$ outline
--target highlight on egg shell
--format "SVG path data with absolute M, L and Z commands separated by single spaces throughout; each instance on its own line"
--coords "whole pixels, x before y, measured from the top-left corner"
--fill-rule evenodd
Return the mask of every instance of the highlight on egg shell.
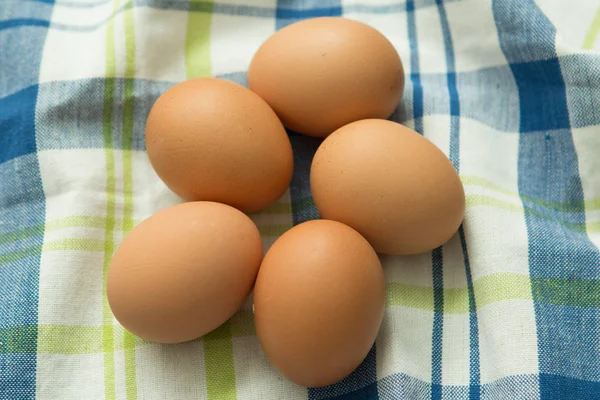
M 369 118 L 387 118 L 393 113 L 401 99 L 404 87 L 404 69 L 400 58 L 393 44 L 381 33 L 365 23 L 341 17 L 319 17 L 305 20 L 291 24 L 276 32 L 263 43 L 255 54 L 249 66 L 248 77 L 249 87 L 266 101 L 274 110 L 287 128 L 310 136 L 325 137 L 342 126 L 354 121 Z
M 323 141 L 317 150 L 311 165 L 310 184 L 314 202 L 321 216 L 344 223 L 360 232 L 379 253 L 398 255 L 418 254 L 431 250 L 445 243 L 455 234 L 463 219 L 465 210 L 465 195 L 461 181 L 451 162 L 441 150 L 420 134 L 398 123 L 386 120 L 368 119 L 349 124 L 339 129 Z
M 145 135 L 147 152 L 153 168 L 169 188 L 182 198 L 189 201 L 213 201 L 227 204 L 246 212 L 254 212 L 266 207 L 279 199 L 287 189 L 291 180 L 293 168 L 293 158 L 291 145 L 285 129 L 274 112 L 264 100 L 248 89 L 233 82 L 216 78 L 199 78 L 180 83 L 170 88 L 157 99 L 148 116 Z
M 223 204 L 211 202 L 192 202 L 176 205 L 160 211 L 142 222 L 124 239 L 112 259 L 107 280 L 107 296 L 110 307 L 115 317 L 125 329 L 144 339 L 159 343 L 178 343 L 198 338 L 220 326 L 238 310 L 251 292 L 263 254 L 262 241 L 258 230 L 250 218 L 235 208 Z

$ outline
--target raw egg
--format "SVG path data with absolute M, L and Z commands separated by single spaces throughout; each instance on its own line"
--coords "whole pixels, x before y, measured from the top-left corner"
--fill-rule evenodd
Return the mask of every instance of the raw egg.
M 345 124 L 365 118 L 388 118 L 400 102 L 404 86 L 404 72 L 400 57 L 391 42 L 377 30 L 361 22 L 337 17 L 323 17 L 310 19 L 292 24 L 278 31 L 265 41 L 255 54 L 249 67 L 248 76 L 249 87 L 264 99 L 275 111 L 286 127 L 298 132 L 317 137 L 325 137 Z
M 293 158 L 291 146 L 284 128 L 274 112 L 259 96 L 241 85 L 217 78 L 203 78 L 190 80 L 173 86 L 160 96 L 151 109 L 146 126 L 146 145 L 149 158 L 156 172 L 169 188 L 185 200 L 201 200 L 225 203 L 246 212 L 256 211 L 269 205 L 281 197 L 290 183 L 293 167 Z
M 310 184 L 315 204 L 322 217 L 342 222 L 359 231 L 378 252 L 388 254 L 415 254 L 425 252 L 443 244 L 450 239 L 457 230 L 463 218 L 465 209 L 465 197 L 462 184 L 456 171 L 446 155 L 422 135 L 400 124 L 385 120 L 372 119 L 355 122 L 342 127 L 327 138 L 318 149 L 311 165 Z
M 374 250 L 364 238 L 352 228 L 334 221 L 316 220 L 303 223 L 288 231 L 275 242 L 266 254 L 257 278 L 254 295 L 255 322 L 258 339 L 269 360 L 282 374 L 295 383 L 312 387 L 319 387 L 335 383 L 350 374 L 366 357 L 374 342 L 382 320 L 385 300 L 385 281 L 381 264 Z
M 107 290 L 108 301 L 114 316 L 125 328 L 141 338 L 154 342 L 165 343 L 183 342 L 197 338 L 215 329 L 232 316 L 241 306 L 251 291 L 263 255 L 262 242 L 258 229 L 245 214 L 227 205 L 210 202 L 191 202 L 181 204 L 162 210 L 144 221 L 125 238 L 114 256 L 108 273 Z

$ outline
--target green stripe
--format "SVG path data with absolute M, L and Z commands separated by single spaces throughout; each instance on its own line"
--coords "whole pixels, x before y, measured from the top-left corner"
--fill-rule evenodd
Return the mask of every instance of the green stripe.
M 87 327 L 83 326 L 77 327 L 70 326 L 40 325 L 38 331 L 38 336 L 39 340 L 38 347 L 40 353 L 67 354 L 90 354 L 103 352 L 102 329 L 100 328 L 91 326 Z
M 474 281 L 474 287 L 477 309 L 481 309 L 490 304 L 506 300 L 520 299 L 527 300 L 532 300 L 532 285 L 529 276 L 509 273 L 504 273 L 487 276 Z M 538 300 L 543 298 L 545 302 L 559 302 L 563 305 L 580 306 L 600 306 L 600 296 L 589 296 L 584 299 L 579 299 L 573 296 L 565 296 L 561 293 L 577 293 L 582 288 L 588 290 L 595 287 L 600 290 L 600 281 L 574 281 L 561 286 L 548 284 L 554 280 L 547 278 L 531 278 L 536 281 L 540 292 L 546 296 L 539 295 L 534 299 Z M 401 306 L 420 309 L 429 311 L 433 311 L 433 287 L 407 285 L 395 282 L 388 283 L 387 300 L 388 306 Z M 444 314 L 463 314 L 469 312 L 468 289 L 464 288 L 449 288 L 444 290 Z
M 57 230 L 76 227 L 105 229 L 107 222 L 107 217 L 84 215 L 74 215 L 56 219 L 43 224 L 39 224 L 16 231 L 0 234 L 0 244 L 10 243 Z M 115 230 L 121 230 L 128 232 L 135 226 L 137 226 L 141 221 L 132 219 L 132 214 L 133 208 L 132 204 L 133 182 L 132 174 L 126 174 L 124 183 L 125 199 L 124 219 L 113 219 L 112 223 Z M 266 215 L 291 215 L 291 203 L 276 203 L 259 212 L 251 214 L 249 216 Z M 124 166 L 125 172 L 132 170 L 132 153 L 124 150 Z M 126 91 L 126 102 L 124 106 L 125 110 L 129 110 L 126 114 L 133 113 L 133 106 L 128 106 L 127 98 L 134 99 L 133 92 Z M 268 236 L 272 232 L 288 225 L 264 225 Z M 133 131 L 133 125 L 124 123 L 124 135 L 128 130 L 130 139 Z M 313 203 L 309 200 L 299 203 L 302 209 L 309 208 Z M 105 90 L 105 94 L 111 91 L 106 89 L 110 89 L 114 90 L 114 83 L 112 81 Z M 132 117 L 125 119 L 132 121 Z M 131 146 L 131 140 L 129 140 L 129 146 Z M 109 118 L 106 114 L 104 118 Z
M 313 200 L 311 196 L 310 198 L 301 200 L 296 203 L 294 203 L 294 209 L 297 212 L 303 211 L 315 206 L 315 205 Z M 291 209 L 292 205 L 290 203 L 290 211 Z
M 0 328 L 0 354 L 15 353 L 22 353 L 35 354 L 37 349 L 37 353 L 44 354 L 96 354 L 104 352 L 103 331 L 104 327 L 100 326 L 38 325 Z M 251 336 L 255 335 L 252 311 L 243 310 L 234 315 L 228 323 L 226 328 L 221 328 L 210 335 L 208 339 Z M 115 336 L 114 351 L 127 350 L 154 344 L 130 334 L 134 341 L 119 341 Z M 37 333 L 38 337 L 37 346 L 30 338 Z M 197 338 L 196 342 L 202 340 Z
M 233 354 L 232 333 L 230 323 L 226 323 L 217 329 L 204 337 L 203 342 L 206 377 L 206 386 L 208 399 L 213 400 L 236 400 L 236 389 L 235 370 Z
M 464 185 L 476 186 L 495 191 L 527 203 L 531 203 L 560 212 L 583 212 L 581 201 L 555 202 L 551 202 L 543 199 L 524 195 L 520 195 L 516 192 L 505 188 L 487 179 L 475 176 L 461 176 L 461 180 Z M 585 209 L 590 210 L 600 210 L 600 198 L 597 199 L 584 200 Z
M 263 215 L 287 215 L 292 213 L 291 208 L 291 204 L 284 202 L 278 202 L 273 204 L 258 212 L 249 214 L 250 216 Z
M 22 326 L 16 327 L 0 328 L 0 354 L 36 354 L 36 351 L 41 353 L 42 351 L 40 344 L 43 339 L 38 333 L 38 327 L 34 325 Z M 37 341 L 35 340 L 36 334 L 38 334 Z
M 92 228 L 105 229 L 107 221 L 105 217 L 95 216 L 76 215 L 61 218 L 42 224 L 36 225 L 19 230 L 0 235 L 0 244 L 5 244 L 14 242 L 53 231 L 69 228 Z M 132 203 L 132 174 L 125 178 L 125 202 L 124 219 L 113 219 L 113 225 L 115 230 L 131 231 L 133 227 L 138 225 L 141 221 L 133 220 L 131 216 L 133 210 Z M 270 207 L 268 213 L 265 209 L 258 214 L 251 215 L 291 215 L 290 207 L 290 203 L 280 203 L 275 206 Z M 276 230 L 288 225 L 278 225 L 264 225 L 267 229 Z M 132 166 L 131 155 L 123 157 L 128 159 L 125 165 L 128 165 L 130 170 Z
M 66 228 L 79 227 L 104 228 L 106 224 L 106 218 L 94 216 L 68 216 L 48 222 L 45 224 L 36 225 L 19 230 L 0 235 L 0 244 L 4 244 L 9 243 L 39 235 L 43 235 L 45 231 L 48 232 Z M 115 221 L 115 226 L 122 227 L 122 221 Z
M 477 280 L 474 286 L 477 303 L 478 308 L 482 308 L 490 304 L 501 301 L 518 299 L 525 300 L 532 300 L 532 294 L 531 281 L 530 276 L 511 273 L 503 273 L 484 277 Z
M 591 25 L 585 37 L 582 48 L 587 49 L 591 49 L 595 42 L 598 32 L 600 29 L 600 8 L 599 8 Z
M 106 225 L 107 221 L 107 217 L 89 216 L 70 216 L 51 221 L 46 224 L 47 231 L 52 231 L 67 228 L 78 227 L 99 228 L 104 229 Z M 121 229 L 123 222 L 122 220 L 114 220 L 113 218 L 113 222 L 115 229 Z
M 472 206 L 488 206 L 505 210 L 523 212 L 524 208 L 521 204 L 509 203 L 509 202 L 492 197 L 484 195 L 466 195 L 466 203 L 467 207 Z
M 460 178 L 463 184 L 466 185 L 477 186 L 488 189 L 493 190 L 498 192 L 512 197 L 519 198 L 519 194 L 515 191 L 512 191 L 502 187 L 491 181 L 477 176 L 469 176 L 461 175 Z
M 210 51 L 210 35 L 212 20 L 212 14 L 213 3 L 204 1 L 190 0 L 190 11 L 188 15 L 188 23 L 185 47 L 185 60 L 187 77 L 188 79 L 211 76 Z
M 5 328 L 0 329 L 0 354 L 13 353 L 19 354 L 23 353 L 36 354 L 36 345 L 29 339 L 37 333 L 37 353 L 42 354 L 95 354 L 103 352 L 103 342 L 102 337 L 103 327 L 91 326 L 37 325 L 25 326 Z
M 575 223 L 564 221 L 535 209 L 506 201 L 483 195 L 468 195 L 466 198 L 466 204 L 468 207 L 477 206 L 487 206 L 515 212 L 522 212 L 526 210 L 529 214 L 538 217 L 547 221 L 554 222 L 560 224 L 566 228 L 578 232 L 586 232 L 595 233 L 600 232 L 600 222 L 586 223 Z
M 523 211 L 523 207 L 518 193 L 502 187 L 486 179 L 475 176 L 460 176 L 463 184 L 485 188 L 514 198 L 520 202 L 516 204 L 484 195 L 468 195 L 469 205 L 475 206 L 480 205 L 492 206 L 513 211 Z M 45 227 L 46 231 L 51 231 L 65 228 L 78 227 L 105 228 L 106 222 L 105 217 L 80 215 L 65 217 L 48 222 Z M 124 106 L 124 136 L 123 149 L 131 150 L 133 126 L 133 101 L 127 101 L 134 99 L 133 87 L 133 80 L 127 79 L 125 83 L 126 100 Z M 0 234 L 0 244 L 9 243 L 39 235 L 44 234 L 44 223 L 16 231 Z M 572 202 L 554 203 L 527 196 L 522 196 L 522 200 L 561 212 L 582 212 L 581 202 Z M 276 203 L 261 211 L 250 215 L 286 215 L 291 213 L 291 205 L 287 203 Z M 132 193 L 132 180 L 131 175 L 125 175 L 125 189 L 126 201 L 124 213 L 128 216 L 132 211 L 132 206 L 126 197 Z M 141 221 L 133 221 L 125 217 L 126 220 L 114 220 L 114 228 L 128 231 Z M 600 210 L 600 199 L 585 200 L 585 209 L 589 211 Z M 126 172 L 131 170 L 131 154 L 124 150 L 124 168 Z M 114 81 L 110 78 L 106 80 L 105 95 L 111 96 L 114 89 Z M 313 203 L 311 199 L 306 199 L 295 206 L 303 210 L 311 207 Z M 105 109 L 105 120 L 112 115 L 112 110 Z M 600 231 L 600 226 L 592 224 L 593 231 Z
M 254 316 L 254 312 L 247 310 L 240 310 L 230 319 L 229 323 L 231 327 L 231 332 L 233 337 L 238 337 L 251 336 L 255 335 Z
M 555 278 L 545 278 L 531 277 L 532 284 L 533 300 L 540 302 L 557 305 L 565 305 L 581 307 L 591 307 L 596 308 L 600 307 L 600 280 L 565 279 Z
M 389 282 L 387 285 L 387 306 L 401 306 L 426 310 L 433 310 L 433 288 L 420 286 L 409 285 L 397 282 Z
M 38 245 L 12 252 L 0 254 L 0 265 L 11 263 L 27 257 L 38 255 L 42 252 L 57 251 L 81 251 L 104 252 L 106 257 L 104 267 L 108 268 L 115 244 L 111 239 L 116 225 L 114 219 L 110 218 L 104 218 L 106 231 L 104 240 L 97 239 L 77 238 L 73 238 L 59 239 L 45 243 L 44 245 Z M 291 228 L 291 225 L 283 224 L 277 224 L 275 225 L 263 225 L 259 226 L 259 230 L 264 237 L 276 237 L 282 234 L 286 231 Z M 108 169 L 109 175 L 112 174 L 113 178 L 107 189 L 112 185 L 112 195 L 108 196 L 109 200 L 107 206 L 107 211 L 114 215 L 115 204 L 114 187 L 114 167 Z M 110 252 L 111 256 L 107 256 Z
M 31 247 L 11 252 L 3 254 L 0 254 L 0 265 L 11 263 L 27 257 L 35 256 L 40 254 L 42 249 L 42 245 L 37 245 Z
M 521 204 L 521 198 L 518 193 L 502 187 L 487 179 L 475 176 L 460 176 L 463 184 L 485 188 L 514 198 L 519 202 L 517 204 L 485 195 L 467 195 L 467 205 L 472 206 L 484 205 L 512 211 L 522 212 L 524 208 Z M 51 221 L 46 224 L 46 231 L 50 231 L 73 227 L 83 227 L 104 228 L 106 224 L 106 218 L 97 216 L 79 216 L 66 217 Z M 571 202 L 555 203 L 527 196 L 522 196 L 522 200 L 561 212 L 582 212 L 581 202 Z M 0 244 L 8 243 L 43 234 L 44 230 L 44 223 L 12 232 L 0 234 Z M 291 214 L 291 205 L 287 203 L 276 203 L 261 211 L 250 215 L 286 215 Z M 133 102 L 126 101 L 133 98 L 133 80 L 126 79 L 126 92 L 125 115 L 133 115 Z M 126 117 L 124 123 L 124 134 L 128 139 L 124 141 L 124 149 L 131 149 L 131 135 L 133 131 L 132 118 Z M 600 210 L 600 198 L 584 201 L 585 209 L 589 211 Z M 131 229 L 131 220 L 114 220 L 114 229 L 122 229 L 127 231 Z M 306 199 L 296 205 L 296 209 L 304 210 L 313 206 L 312 199 Z M 114 88 L 114 82 L 108 78 L 105 92 L 110 96 Z M 125 176 L 125 194 L 132 192 L 131 184 L 132 180 Z M 124 154 L 124 170 L 129 170 L 131 155 Z M 588 227 L 593 232 L 600 232 L 600 223 L 591 223 Z M 572 224 L 571 229 L 583 230 L 582 224 Z M 131 206 L 126 204 L 125 209 L 126 216 L 131 210 Z M 540 217 L 545 214 L 536 211 L 531 211 Z M 140 221 L 133 221 L 133 225 L 137 225 Z M 105 113 L 105 118 L 109 117 Z
M 113 122 L 114 92 L 115 86 L 114 79 L 116 72 L 115 43 L 114 30 L 114 18 L 107 23 L 106 42 L 106 72 L 104 101 L 103 124 L 103 136 L 105 152 L 105 159 L 107 176 L 106 187 L 107 201 L 105 226 L 103 274 L 103 314 L 102 340 L 104 355 L 104 371 L 105 397 L 110 400 L 116 399 L 115 378 L 114 339 L 113 318 L 106 295 L 106 282 L 107 274 L 114 248 L 113 241 L 113 232 L 115 224 L 114 218 L 115 212 L 115 164 L 113 148 Z M 119 6 L 119 0 L 113 0 L 113 7 L 115 13 Z
M 588 280 L 533 277 L 511 273 L 500 273 L 480 278 L 473 283 L 478 311 L 489 305 L 508 300 L 528 300 L 561 306 L 600 308 L 600 280 L 594 279 Z M 28 338 L 38 333 L 37 352 L 57 354 L 86 354 L 101 353 L 105 351 L 104 334 L 106 327 L 80 326 L 33 325 L 0 329 L 0 354 L 15 353 L 36 353 L 36 347 Z M 225 324 L 205 337 L 204 344 L 206 354 L 205 359 L 211 378 L 210 385 L 217 389 L 221 383 L 227 388 L 227 393 L 235 393 L 235 379 L 231 338 L 238 337 L 251 336 L 255 334 L 252 311 L 242 310 L 235 315 Z M 387 306 L 402 306 L 429 311 L 433 311 L 433 289 L 429 287 L 409 285 L 390 281 L 387 293 Z M 467 287 L 444 290 L 445 314 L 464 314 L 469 312 Z M 114 351 L 153 344 L 135 336 L 135 343 L 115 343 Z M 215 389 L 214 398 L 218 398 L 219 391 Z
M 231 321 L 227 323 L 204 337 L 203 341 L 207 391 L 208 399 L 213 400 L 236 399 L 236 391 L 235 372 L 233 354 Z M 185 48 L 185 57 L 186 71 L 188 79 L 211 76 L 210 45 L 210 34 L 212 19 L 212 2 L 190 0 L 190 7 Z M 259 228 L 262 234 L 273 235 L 277 234 L 284 228 L 280 227 L 269 230 L 264 226 Z
M 100 252 L 105 251 L 106 247 L 108 246 L 112 247 L 114 243 L 103 240 L 94 239 L 66 238 L 44 243 L 42 250 L 43 252 L 54 251 L 63 251 L 67 250 L 76 251 L 87 251 Z
M 10 243 L 36 236 L 44 234 L 44 224 L 39 224 L 19 230 L 11 232 L 0 234 L 0 244 Z
M 213 400 L 225 400 L 236 399 L 236 391 L 235 370 L 233 354 L 232 337 L 245 336 L 250 336 L 255 334 L 253 315 L 252 311 L 241 310 L 228 321 L 215 330 L 201 338 L 194 340 L 194 342 L 203 341 L 206 380 L 208 399 Z M 138 346 L 151 344 L 152 343 L 136 337 L 136 345 Z
M 433 291 L 433 287 L 418 286 L 408 285 L 390 281 L 387 285 L 387 306 L 401 306 L 429 311 L 434 311 Z M 463 314 L 469 312 L 468 293 L 466 286 L 465 288 L 454 288 L 444 289 L 444 314 Z
M 290 224 L 267 225 L 258 226 L 261 236 L 272 237 L 280 236 L 293 226 L 290 222 Z
M 123 129 L 122 144 L 124 184 L 123 232 L 125 237 L 134 227 L 133 215 L 133 170 L 132 161 L 134 108 L 135 92 L 135 67 L 136 63 L 134 21 L 134 13 L 132 7 L 124 13 L 125 50 L 126 62 L 125 71 L 123 117 Z M 135 336 L 127 331 L 123 331 L 125 383 L 127 399 L 137 399 L 136 363 L 135 348 Z
M 246 310 L 240 310 L 229 320 L 225 323 L 230 327 L 220 327 L 213 332 L 211 332 L 212 337 L 220 337 L 222 338 L 228 335 L 235 337 L 251 336 L 255 334 L 254 321 L 254 315 L 252 311 Z M 152 344 L 152 342 L 147 341 L 136 336 L 135 341 L 135 345 L 138 346 L 146 344 Z M 202 338 L 198 338 L 192 342 L 198 342 L 202 340 Z
M 443 308 L 444 314 L 465 314 L 469 312 L 468 288 L 450 288 L 444 289 Z

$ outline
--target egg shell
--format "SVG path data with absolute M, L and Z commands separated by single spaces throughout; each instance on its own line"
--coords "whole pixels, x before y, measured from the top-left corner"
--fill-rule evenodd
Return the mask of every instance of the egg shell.
M 311 165 L 310 182 L 313 198 L 319 212 L 323 218 L 339 221 L 352 227 L 362 234 L 378 252 L 388 254 L 416 254 L 431 250 L 447 242 L 457 230 L 463 218 L 465 209 L 465 198 L 463 186 L 455 169 L 444 153 L 420 134 L 400 124 L 391 121 L 372 119 L 355 122 L 342 127 L 327 138 L 319 147 Z
M 310 136 L 325 137 L 345 124 L 365 118 L 388 118 L 400 102 L 404 86 L 404 71 L 400 57 L 391 42 L 377 30 L 364 23 L 340 17 L 320 17 L 306 20 L 292 24 L 280 30 L 267 39 L 255 54 L 249 67 L 248 77 L 249 87 L 263 98 L 275 111 L 286 127 Z
M 148 117 L 146 128 L 146 147 L 152 165 L 161 179 L 177 194 L 184 199 L 214 201 L 228 204 L 246 212 L 257 211 L 278 200 L 286 190 L 290 182 L 293 169 L 293 158 L 291 145 L 283 126 L 271 108 L 257 95 L 241 85 L 218 78 L 201 78 L 183 82 L 172 87 L 162 94 L 154 104 Z
M 293 228 L 280 237 L 268 251 L 260 268 L 254 292 L 254 304 L 256 332 L 261 345 L 271 363 L 286 377 L 297 384 L 313 387 L 319 387 L 335 383 L 350 374 L 366 357 L 374 342 L 382 320 L 385 301 L 385 280 L 380 262 L 375 252 L 365 239 L 353 229 L 334 221 L 316 220 L 303 223 Z
M 117 320 L 128 330 L 140 337 L 153 342 L 166 343 L 183 342 L 197 338 L 217 328 L 239 309 L 251 291 L 263 254 L 261 237 L 257 228 L 251 220 L 241 212 L 227 205 L 210 202 L 192 202 L 177 205 L 160 211 L 144 221 L 125 238 L 115 254 L 108 273 L 107 294 L 110 307 Z

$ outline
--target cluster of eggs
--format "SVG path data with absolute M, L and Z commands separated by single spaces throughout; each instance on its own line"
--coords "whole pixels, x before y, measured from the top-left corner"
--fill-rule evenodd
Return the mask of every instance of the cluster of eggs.
M 403 255 L 425 252 L 445 243 L 455 232 L 464 217 L 464 192 L 459 178 L 446 155 L 424 137 L 398 123 L 386 120 L 398 106 L 404 86 L 404 73 L 401 61 L 392 44 L 379 32 L 363 23 L 341 18 L 317 18 L 293 24 L 275 33 L 259 48 L 249 67 L 248 88 L 225 80 L 210 78 L 190 80 L 173 86 L 159 97 L 147 118 L 146 147 L 153 168 L 170 189 L 187 202 L 160 211 L 141 223 L 126 237 L 115 254 L 108 274 L 107 295 L 114 316 L 129 331 L 152 342 L 177 343 L 199 338 L 223 324 L 242 306 L 252 289 L 256 335 L 268 359 L 284 375 L 296 383 L 312 387 L 329 385 L 349 375 L 366 357 L 377 336 L 385 305 L 385 276 L 377 253 Z M 316 207 L 323 219 L 301 223 L 281 235 L 264 255 L 260 232 L 246 213 L 258 211 L 277 201 L 286 192 L 293 175 L 293 151 L 284 127 L 306 135 L 325 138 L 315 154 L 310 171 L 310 185 Z

